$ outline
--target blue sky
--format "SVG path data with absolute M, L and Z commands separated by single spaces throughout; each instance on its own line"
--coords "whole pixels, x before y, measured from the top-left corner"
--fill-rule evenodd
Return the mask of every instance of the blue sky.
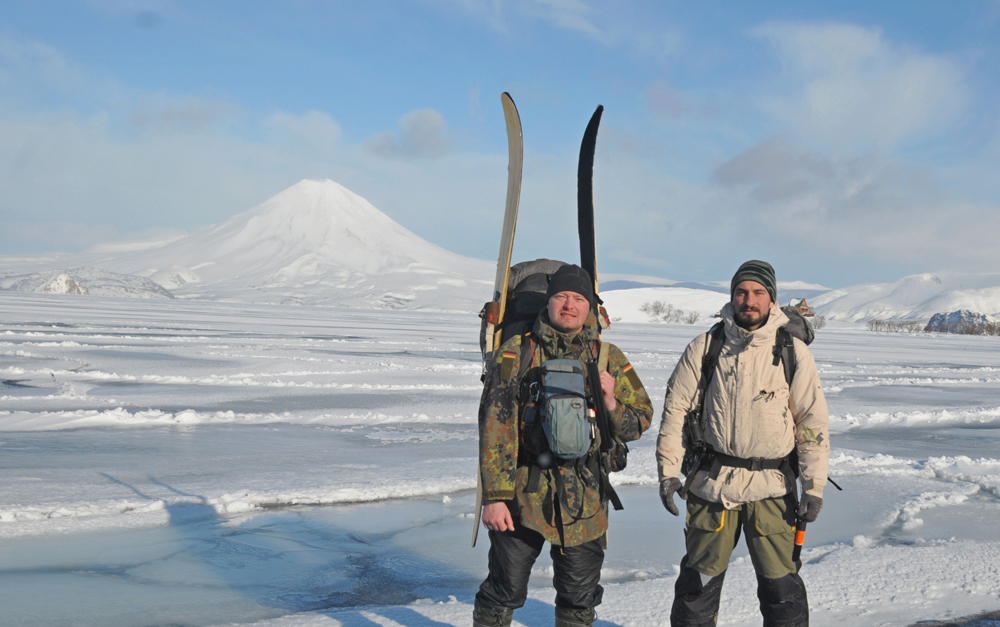
M 575 172 L 581 134 L 597 103 L 606 106 L 595 167 L 600 270 L 691 280 L 725 279 L 747 257 L 772 260 L 781 278 L 840 286 L 927 271 L 993 271 L 1000 257 L 1000 42 L 1000 0 L 953 3 L 893 2 L 599 2 L 590 0 L 189 2 L 170 0 L 41 1 L 0 6 L 0 249 L 3 254 L 81 250 L 100 241 L 170 229 L 190 230 L 225 220 L 304 178 L 331 178 L 352 189 L 420 236 L 464 255 L 493 259 L 496 254 L 506 181 L 506 144 L 499 94 L 508 90 L 518 104 L 525 132 L 524 183 L 515 260 L 545 256 L 575 261 Z

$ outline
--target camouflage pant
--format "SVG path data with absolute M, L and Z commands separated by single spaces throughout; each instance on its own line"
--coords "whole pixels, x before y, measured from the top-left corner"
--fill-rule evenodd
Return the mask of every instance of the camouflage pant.
M 741 533 L 745 533 L 747 545 L 758 578 L 758 596 L 765 626 L 778 625 L 783 627 L 808 626 L 808 604 L 804 584 L 797 573 L 799 565 L 791 560 L 794 543 L 795 505 L 793 496 L 763 500 L 745 504 L 733 510 L 726 510 L 721 503 L 711 503 L 690 494 L 687 501 L 687 523 L 685 531 L 687 554 L 682 560 L 681 572 L 675 585 L 675 597 L 671 615 L 671 625 L 675 627 L 691 627 L 714 626 L 717 622 L 722 586 L 730 558 Z

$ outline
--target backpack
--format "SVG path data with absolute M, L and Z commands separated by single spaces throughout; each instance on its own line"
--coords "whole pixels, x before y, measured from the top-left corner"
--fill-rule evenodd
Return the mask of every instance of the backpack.
M 538 314 L 547 307 L 546 295 L 550 278 L 559 268 L 567 264 L 561 261 L 545 259 L 537 259 L 516 264 L 510 267 L 504 318 L 498 326 L 501 333 L 501 338 L 497 348 L 513 337 L 530 331 Z M 481 351 L 485 351 L 488 321 L 486 313 L 487 304 L 480 313 L 481 323 L 480 341 Z

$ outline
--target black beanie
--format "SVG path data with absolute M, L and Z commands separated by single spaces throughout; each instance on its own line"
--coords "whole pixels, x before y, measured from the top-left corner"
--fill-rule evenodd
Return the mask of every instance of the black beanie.
M 572 264 L 568 264 L 561 267 L 551 276 L 546 294 L 547 299 L 562 291 L 571 291 L 583 295 L 592 303 L 594 299 L 594 285 L 589 273 L 579 266 Z
M 774 268 L 768 262 L 757 260 L 750 260 L 741 265 L 732 279 L 730 293 L 732 297 L 737 285 L 742 282 L 748 280 L 756 282 L 765 287 L 769 294 L 772 302 L 777 302 L 776 289 L 776 281 Z

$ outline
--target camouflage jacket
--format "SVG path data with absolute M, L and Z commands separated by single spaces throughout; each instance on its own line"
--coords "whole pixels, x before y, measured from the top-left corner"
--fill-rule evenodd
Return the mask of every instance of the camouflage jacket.
M 551 543 L 560 544 L 552 495 L 557 493 L 555 473 L 560 473 L 564 487 L 564 499 L 560 501 L 565 546 L 575 546 L 603 537 L 608 525 L 606 501 L 601 501 L 600 480 L 587 465 L 564 462 L 554 468 L 541 471 L 538 489 L 532 493 L 526 492 L 533 458 L 544 445 L 541 429 L 531 429 L 522 424 L 524 405 L 521 392 L 522 382 L 538 378 L 538 364 L 548 359 L 575 358 L 590 362 L 597 334 L 596 318 L 591 313 L 582 332 L 572 336 L 558 332 L 548 324 L 547 312 L 542 312 L 529 335 L 534 345 L 534 364 L 519 381 L 522 336 L 516 336 L 502 345 L 488 371 L 479 411 L 480 467 L 484 501 L 506 501 L 516 522 L 539 532 Z M 617 407 L 609 413 L 614 432 L 621 441 L 635 441 L 650 426 L 653 412 L 651 402 L 638 376 L 627 359 L 617 347 L 609 344 L 608 371 L 616 380 L 615 395 Z M 600 443 L 599 431 L 590 450 L 595 451 Z

